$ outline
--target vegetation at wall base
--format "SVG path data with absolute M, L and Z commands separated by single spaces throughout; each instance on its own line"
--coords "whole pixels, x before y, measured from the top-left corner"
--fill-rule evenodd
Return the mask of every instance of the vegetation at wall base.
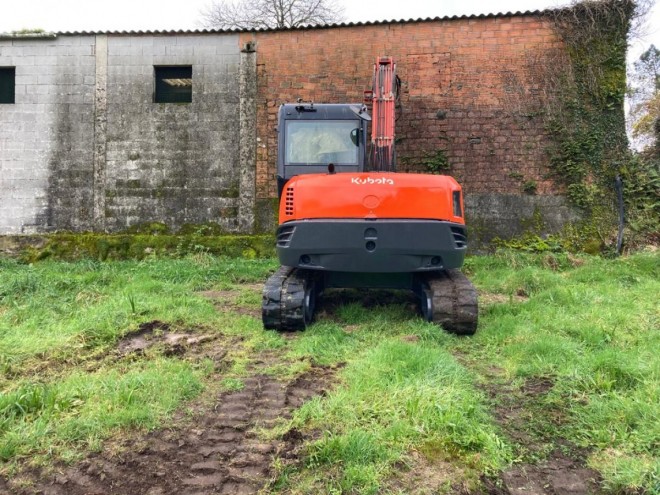
M 277 459 L 269 493 L 406 493 L 419 488 L 445 494 L 474 489 L 487 479 L 500 484 L 508 471 L 549 462 L 556 451 L 575 456 L 602 476 L 602 488 L 611 493 L 654 493 L 660 482 L 659 442 L 660 378 L 660 316 L 655 295 L 660 291 L 660 255 L 653 250 L 615 259 L 555 252 L 525 253 L 504 250 L 490 256 L 468 258 L 465 269 L 480 291 L 480 331 L 472 338 L 456 338 L 421 320 L 410 297 L 393 292 L 328 291 L 316 322 L 306 331 L 288 335 L 262 330 L 259 314 L 261 284 L 276 267 L 274 259 L 220 258 L 201 252 L 175 259 L 167 257 L 125 261 L 80 260 L 72 263 L 48 260 L 28 265 L 0 257 L 0 474 L 29 482 L 30 469 L 62 461 L 74 463 L 89 452 L 121 448 L 121 441 L 164 428 L 185 427 L 187 416 L 175 412 L 211 408 L 219 390 L 242 390 L 257 366 L 267 366 L 259 371 L 289 384 L 316 368 L 334 376 L 324 395 L 318 395 L 272 428 L 253 432 L 261 438 L 285 438 L 295 433 L 304 440 L 295 459 Z M 163 336 L 175 333 L 210 339 L 203 353 L 175 352 L 164 344 Z M 141 336 L 156 342 L 138 352 L 126 344 Z M 221 348 L 226 353 L 219 368 L 208 354 Z M 519 423 L 509 421 L 512 402 Z
M 5 252 L 9 252 L 24 262 L 30 263 L 47 259 L 66 260 L 92 259 L 101 261 L 114 260 L 143 259 L 153 257 L 181 257 L 191 254 L 210 254 L 218 256 L 239 257 L 250 259 L 270 257 L 274 255 L 274 239 L 272 235 L 235 235 L 219 234 L 210 228 L 197 226 L 183 227 L 177 234 L 170 233 L 164 225 L 160 223 L 118 234 L 88 233 L 60 233 L 36 236 L 7 236 L 2 239 Z

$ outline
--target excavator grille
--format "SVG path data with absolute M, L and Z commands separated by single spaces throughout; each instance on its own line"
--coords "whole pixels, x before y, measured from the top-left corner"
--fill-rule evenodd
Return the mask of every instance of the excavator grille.
M 290 216 L 294 214 L 294 187 L 287 187 L 285 197 L 285 215 Z
M 467 247 L 467 237 L 465 228 L 456 226 L 451 226 L 451 230 L 455 243 L 458 248 L 462 248 Z
M 295 229 L 295 226 L 286 226 L 280 228 L 277 234 L 277 247 L 288 247 Z

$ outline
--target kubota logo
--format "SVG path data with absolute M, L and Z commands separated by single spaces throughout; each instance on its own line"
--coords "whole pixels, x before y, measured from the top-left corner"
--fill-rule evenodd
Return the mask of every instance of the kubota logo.
M 394 181 L 395 180 L 383 177 L 379 178 L 373 178 L 369 177 L 364 179 L 353 177 L 350 183 L 359 185 L 372 184 L 394 185 Z

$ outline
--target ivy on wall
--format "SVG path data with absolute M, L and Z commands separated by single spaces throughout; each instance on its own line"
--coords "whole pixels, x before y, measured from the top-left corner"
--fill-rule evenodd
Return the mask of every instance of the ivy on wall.
M 620 174 L 628 184 L 626 198 L 629 208 L 629 216 L 634 220 L 639 213 L 639 199 L 635 194 L 639 186 L 631 187 L 641 176 L 640 161 L 634 159 L 629 149 L 625 129 L 624 100 L 626 88 L 626 54 L 628 35 L 633 21 L 638 13 L 634 0 L 587 0 L 569 7 L 543 13 L 553 25 L 564 46 L 555 56 L 563 58 L 566 63 L 548 64 L 547 70 L 543 71 L 544 85 L 552 95 L 545 104 L 545 123 L 552 142 L 548 149 L 550 166 L 555 180 L 564 185 L 569 200 L 584 211 L 591 233 L 596 225 L 603 231 L 609 230 L 616 221 L 614 178 Z M 642 227 L 648 229 L 654 227 L 647 224 Z
M 554 73 L 552 83 L 555 97 L 547 108 L 546 125 L 553 142 L 549 149 L 551 167 L 558 180 L 565 184 L 569 198 L 577 206 L 587 209 L 595 203 L 597 195 L 611 191 L 613 181 L 628 153 L 623 106 L 626 87 L 626 58 L 627 36 L 636 5 L 631 0 L 584 1 L 571 7 L 548 12 L 546 16 L 550 18 L 565 46 L 568 59 L 565 70 Z

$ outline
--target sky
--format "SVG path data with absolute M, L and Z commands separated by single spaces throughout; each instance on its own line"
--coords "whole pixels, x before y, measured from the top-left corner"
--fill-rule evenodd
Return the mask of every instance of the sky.
M 68 31 L 162 30 L 200 29 L 200 11 L 210 4 L 209 0 L 0 0 L 0 6 L 7 5 L 0 9 L 0 33 L 24 29 L 42 29 L 55 32 Z M 336 0 L 345 5 L 346 22 L 407 19 L 411 18 L 512 12 L 542 9 L 564 5 L 568 1 L 556 0 L 500 0 L 496 1 L 474 0 L 381 0 L 374 2 L 351 0 Z M 650 15 L 644 35 L 633 43 L 631 54 L 635 58 L 652 43 L 660 48 L 660 6 L 656 5 Z

